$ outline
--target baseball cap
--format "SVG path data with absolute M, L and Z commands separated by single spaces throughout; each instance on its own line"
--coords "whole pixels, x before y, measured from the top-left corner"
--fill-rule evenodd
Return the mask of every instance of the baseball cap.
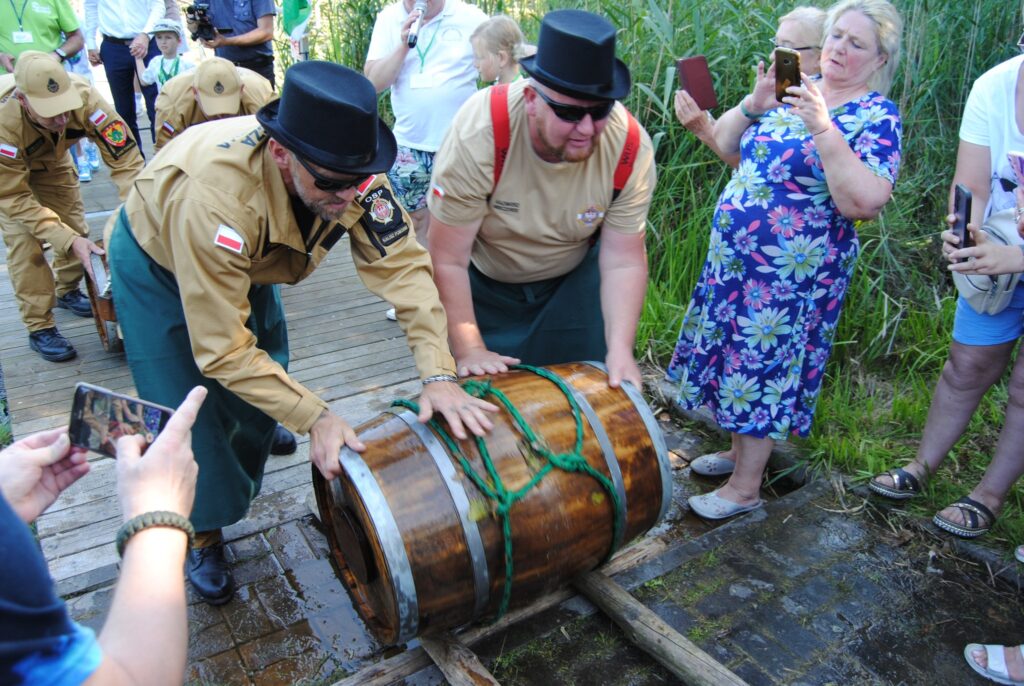
M 233 63 L 225 59 L 214 57 L 202 61 L 196 68 L 193 80 L 193 85 L 198 93 L 203 111 L 209 116 L 234 115 L 239 112 L 242 82 L 237 69 Z
M 74 87 L 62 64 L 48 53 L 36 51 L 25 51 L 17 59 L 14 72 L 16 86 L 26 97 L 33 110 L 42 117 L 54 117 L 82 106 L 83 102 L 79 93 Z
M 156 21 L 149 33 L 150 36 L 155 36 L 155 34 L 162 32 L 173 32 L 178 36 L 179 42 L 183 37 L 183 30 L 179 21 L 167 18 Z

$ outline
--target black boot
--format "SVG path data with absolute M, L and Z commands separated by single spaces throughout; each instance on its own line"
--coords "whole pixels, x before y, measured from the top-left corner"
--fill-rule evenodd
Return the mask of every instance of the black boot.
M 297 446 L 296 440 L 293 434 L 279 424 L 275 428 L 270 453 L 278 456 L 289 455 L 295 453 Z
M 193 549 L 189 551 L 187 559 L 187 576 L 196 592 L 208 603 L 212 605 L 220 605 L 226 603 L 232 598 L 234 591 L 234 580 L 229 566 L 224 555 L 224 543 L 217 543 L 206 547 Z
M 73 358 L 78 354 L 73 346 L 64 336 L 60 334 L 56 327 L 51 327 L 40 331 L 30 332 L 29 337 L 30 348 L 46 360 L 55 362 L 68 360 Z
M 88 318 L 94 317 L 90 301 L 80 290 L 76 289 L 56 298 L 56 303 L 57 307 L 67 309 L 77 316 Z

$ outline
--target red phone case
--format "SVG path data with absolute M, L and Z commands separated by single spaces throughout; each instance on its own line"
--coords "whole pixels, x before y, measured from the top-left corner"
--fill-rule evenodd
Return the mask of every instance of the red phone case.
M 711 75 L 706 58 L 702 55 L 685 58 L 677 60 L 677 69 L 680 87 L 692 96 L 701 110 L 710 110 L 718 107 L 718 101 L 714 89 Z

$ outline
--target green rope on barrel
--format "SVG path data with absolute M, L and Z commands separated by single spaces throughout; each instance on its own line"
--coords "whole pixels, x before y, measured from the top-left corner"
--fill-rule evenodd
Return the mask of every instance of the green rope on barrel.
M 470 395 L 483 399 L 492 396 L 509 412 L 516 426 L 528 441 L 531 451 L 547 461 L 522 488 L 510 491 L 505 485 L 493 462 L 485 440 L 480 437 L 474 437 L 487 474 L 487 479 L 476 471 L 457 443 L 433 417 L 428 424 L 440 437 L 452 455 L 456 457 L 464 472 L 484 495 L 496 503 L 495 510 L 501 521 L 504 543 L 505 581 L 497 619 L 506 613 L 510 601 L 514 572 L 511 524 L 511 510 L 514 504 L 523 498 L 555 468 L 568 472 L 584 473 L 597 481 L 611 498 L 613 527 L 612 542 L 605 560 L 614 552 L 614 541 L 619 539 L 620 519 L 617 515 L 622 506 L 619 496 L 611 481 L 589 464 L 583 454 L 583 422 L 580 409 L 570 389 L 560 377 L 545 369 L 527 365 L 516 365 L 511 368 L 531 372 L 555 384 L 563 393 L 571 408 L 575 425 L 575 445 L 569 453 L 553 453 L 545 444 L 506 395 L 489 381 L 485 382 L 473 379 L 462 382 L 463 389 Z M 405 407 L 418 414 L 420 409 L 414 401 L 399 399 L 392 402 L 392 406 Z

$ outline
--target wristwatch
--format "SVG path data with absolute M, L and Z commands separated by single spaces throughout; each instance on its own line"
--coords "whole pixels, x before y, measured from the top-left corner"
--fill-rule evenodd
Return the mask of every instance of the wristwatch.
M 66 61 L 68 57 L 67 53 L 63 49 L 59 47 L 52 51 L 57 55 L 59 59 L 62 63 Z

